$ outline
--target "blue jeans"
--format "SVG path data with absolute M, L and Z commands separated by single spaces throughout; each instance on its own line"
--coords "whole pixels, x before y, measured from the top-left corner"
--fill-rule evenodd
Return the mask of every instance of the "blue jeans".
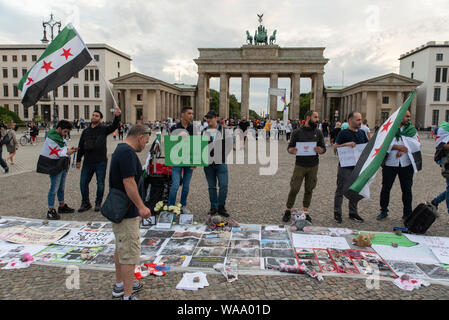
M 105 186 L 105 178 L 107 166 L 107 161 L 96 163 L 83 163 L 80 180 L 80 186 L 82 198 L 82 203 L 90 203 L 89 196 L 89 185 L 94 174 L 96 174 L 97 186 L 96 198 L 95 203 L 101 203 L 103 198 Z
M 225 207 L 226 200 L 228 189 L 228 170 L 226 164 L 221 164 L 217 165 L 211 165 L 204 168 L 204 172 L 207 180 L 208 186 L 209 195 L 211 206 L 211 208 L 216 209 L 221 206 Z M 217 179 L 218 181 L 219 191 L 217 197 Z
M 444 201 L 445 199 L 448 210 L 448 214 L 449 212 L 449 179 L 446 179 L 446 183 L 447 187 L 446 190 L 436 197 L 432 202 L 438 205 L 440 203 Z
M 59 202 L 60 203 L 64 203 L 64 195 L 65 183 L 67 174 L 67 170 L 62 170 L 59 174 L 55 175 L 50 175 L 50 188 L 48 194 L 48 208 L 54 208 L 55 197 L 57 193 L 57 195 Z
M 189 167 L 172 167 L 172 185 L 170 189 L 169 195 L 168 206 L 175 205 L 176 203 L 177 192 L 180 186 L 182 172 L 183 172 L 182 179 L 183 179 L 183 183 L 181 196 L 181 200 L 180 202 L 182 206 L 186 206 L 189 189 L 190 181 L 194 170 Z

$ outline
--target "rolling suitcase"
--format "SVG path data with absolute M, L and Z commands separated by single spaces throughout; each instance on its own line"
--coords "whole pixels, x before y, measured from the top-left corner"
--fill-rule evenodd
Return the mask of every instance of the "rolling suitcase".
M 436 212 L 435 207 L 428 203 L 421 203 L 414 209 L 412 213 L 404 222 L 404 224 L 408 229 L 410 231 L 417 234 L 423 234 L 426 232 L 436 219 L 437 215 Z

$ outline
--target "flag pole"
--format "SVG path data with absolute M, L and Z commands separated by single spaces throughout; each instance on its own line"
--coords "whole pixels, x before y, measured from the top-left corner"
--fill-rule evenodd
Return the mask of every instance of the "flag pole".
M 93 60 L 95 65 L 99 71 L 100 75 L 103 80 L 105 84 L 108 89 L 109 93 L 110 93 L 112 98 L 114 102 L 114 106 L 117 107 L 119 107 L 111 89 L 102 72 L 100 68 L 94 58 Z

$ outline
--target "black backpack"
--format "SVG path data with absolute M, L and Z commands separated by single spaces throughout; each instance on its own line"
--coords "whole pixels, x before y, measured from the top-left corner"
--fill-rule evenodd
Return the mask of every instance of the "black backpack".
M 426 232 L 436 219 L 437 216 L 436 211 L 434 206 L 428 203 L 421 203 L 415 208 L 410 216 L 404 221 L 404 225 L 412 232 L 418 234 L 423 234 Z
M 9 144 L 11 140 L 9 133 L 8 131 L 5 135 L 6 136 L 1 137 L 0 142 L 0 146 L 6 145 L 10 145 Z

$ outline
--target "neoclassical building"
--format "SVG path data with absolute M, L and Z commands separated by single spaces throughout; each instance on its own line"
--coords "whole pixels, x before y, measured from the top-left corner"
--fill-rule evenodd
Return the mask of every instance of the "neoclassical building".
M 115 98 L 122 110 L 122 119 L 124 122 L 135 123 L 139 121 L 145 122 L 159 120 L 164 120 L 168 118 L 179 118 L 180 111 L 183 106 L 190 106 L 195 104 L 196 86 L 181 84 L 172 84 L 138 73 L 134 72 L 111 80 Z
M 368 126 L 373 127 L 382 123 L 403 103 L 411 92 L 423 82 L 394 73 L 384 75 L 359 82 L 350 86 L 343 87 L 329 86 L 325 88 L 325 103 L 324 114 L 319 118 L 344 121 L 351 111 L 357 111 L 361 113 L 363 118 L 368 120 Z M 411 104 L 412 122 L 415 123 L 416 119 L 416 104 L 417 98 L 415 97 Z

